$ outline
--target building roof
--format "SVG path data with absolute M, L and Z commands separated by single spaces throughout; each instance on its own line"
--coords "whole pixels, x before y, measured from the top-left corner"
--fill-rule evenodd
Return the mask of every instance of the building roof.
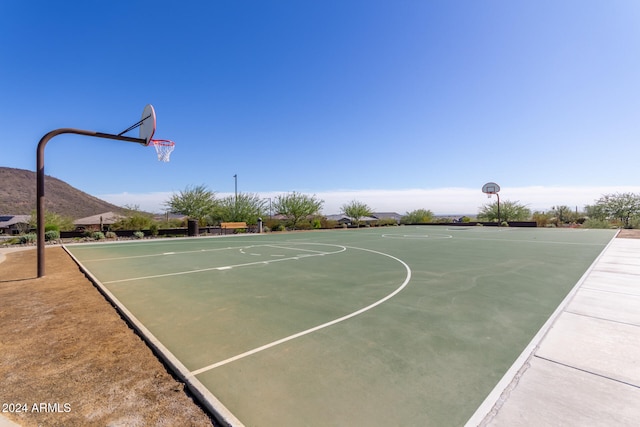
M 395 212 L 375 212 L 371 214 L 373 215 L 372 216 L 379 219 L 383 219 L 388 218 L 398 220 L 402 218 L 402 215 L 399 214 Z
M 100 214 L 75 220 L 73 224 L 77 226 L 90 225 L 99 225 L 101 224 L 106 225 L 110 225 L 125 217 L 124 215 L 119 214 L 112 212 L 107 212 Z
M 7 228 L 13 225 L 18 224 L 26 224 L 30 223 L 31 215 L 0 215 L 0 228 Z

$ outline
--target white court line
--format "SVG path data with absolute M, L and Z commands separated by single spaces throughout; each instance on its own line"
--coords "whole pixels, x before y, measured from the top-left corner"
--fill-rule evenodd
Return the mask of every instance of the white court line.
M 582 246 L 587 245 L 602 246 L 602 243 L 573 242 L 548 241 L 542 240 L 507 239 L 487 238 L 474 238 L 460 237 L 456 236 L 455 239 L 466 240 L 489 241 L 498 241 L 508 243 L 529 243 L 548 244 L 571 245 L 577 245 Z
M 297 251 L 312 252 L 322 254 L 327 254 L 323 252 L 317 250 L 298 248 L 292 248 L 284 246 L 278 245 L 260 245 L 274 248 L 279 249 L 283 249 Z M 337 252 L 342 252 L 347 249 L 343 247 L 343 250 Z
M 226 359 L 191 372 L 192 375 L 197 375 L 260 352 L 292 340 L 309 334 L 344 321 L 370 310 L 379 305 L 385 302 L 403 290 L 409 284 L 411 277 L 411 269 L 405 262 L 400 259 L 388 254 L 368 249 L 353 247 L 347 247 L 345 248 L 360 250 L 382 255 L 393 259 L 401 263 L 405 268 L 407 272 L 405 280 L 398 288 L 388 295 L 376 302 L 355 312 L 331 321 L 289 336 Z
M 117 260 L 126 259 L 130 259 L 143 258 L 154 257 L 166 255 L 178 255 L 195 253 L 210 252 L 235 249 L 241 249 L 245 247 L 224 247 L 226 248 L 221 248 L 203 249 L 186 251 L 172 252 L 164 252 L 151 254 L 130 256 L 125 256 L 106 258 L 98 258 L 94 259 L 82 260 L 82 262 L 97 262 Z
M 238 267 L 242 267 L 262 264 L 266 264 L 290 260 L 296 260 L 303 258 L 328 255 L 340 253 L 346 251 L 346 247 L 339 245 L 331 245 L 327 244 L 327 246 L 336 246 L 342 249 L 332 252 L 320 252 L 312 254 L 299 254 L 293 257 L 275 259 L 258 261 L 224 266 L 213 267 L 202 269 L 192 270 L 154 275 L 107 281 L 101 282 L 104 284 L 121 283 L 125 282 L 149 279 L 166 277 L 190 274 L 218 270 L 226 270 Z

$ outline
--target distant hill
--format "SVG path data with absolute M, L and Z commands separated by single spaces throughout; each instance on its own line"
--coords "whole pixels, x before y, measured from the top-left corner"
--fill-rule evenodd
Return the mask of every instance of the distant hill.
M 46 176 L 45 183 L 45 210 L 76 219 L 99 214 L 110 211 L 123 213 L 124 209 L 87 194 L 54 177 Z M 0 214 L 25 215 L 32 214 L 36 208 L 36 173 L 28 170 L 0 167 Z

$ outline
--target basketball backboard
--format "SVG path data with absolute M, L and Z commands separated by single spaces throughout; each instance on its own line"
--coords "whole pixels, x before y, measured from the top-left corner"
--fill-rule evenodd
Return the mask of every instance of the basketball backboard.
M 489 182 L 489 183 L 484 184 L 482 188 L 482 192 L 488 194 L 497 194 L 500 190 L 500 189 L 499 185 L 493 182 Z
M 152 139 L 156 129 L 156 116 L 155 111 L 152 105 L 149 104 L 145 106 L 142 115 L 139 130 L 139 138 L 146 140 L 146 145 L 149 145 Z

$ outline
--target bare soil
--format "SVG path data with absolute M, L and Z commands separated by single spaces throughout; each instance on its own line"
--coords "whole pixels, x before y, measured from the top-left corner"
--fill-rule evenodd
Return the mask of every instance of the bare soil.
M 32 249 L 6 254 L 5 262 L 0 262 L 0 415 L 24 426 L 211 426 L 215 423 L 203 409 L 192 400 L 181 383 L 173 377 L 140 337 L 133 331 L 112 306 L 83 274 L 61 247 L 46 248 L 46 277 L 36 279 L 36 251 Z
M 620 238 L 640 238 L 640 229 L 621 229 L 617 237 Z

